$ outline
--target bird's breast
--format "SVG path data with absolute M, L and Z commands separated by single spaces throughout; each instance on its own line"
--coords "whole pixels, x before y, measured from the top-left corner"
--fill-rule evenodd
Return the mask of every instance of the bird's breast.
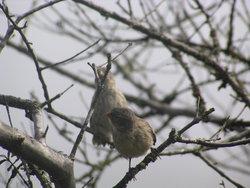
M 125 158 L 129 158 L 138 157 L 146 154 L 146 153 L 152 145 L 152 141 L 151 143 L 141 135 L 142 136 L 137 136 L 137 134 L 130 132 L 131 133 L 125 132 L 127 133 L 119 133 L 113 134 L 114 143 L 116 148 Z

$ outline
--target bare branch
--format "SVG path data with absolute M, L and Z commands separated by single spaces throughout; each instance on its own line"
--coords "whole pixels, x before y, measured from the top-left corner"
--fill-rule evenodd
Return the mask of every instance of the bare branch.
M 50 7 L 50 6 L 59 2 L 63 1 L 65 0 L 53 0 L 55 1 L 50 1 L 31 10 L 18 17 L 15 22 L 17 24 L 22 20 L 27 17 L 45 8 Z M 9 26 L 7 31 L 3 39 L 1 40 L 0 45 L 0 54 L 2 50 L 6 44 L 13 33 L 15 28 L 12 24 L 11 26 Z M 0 5 L 1 7 L 3 6 L 1 5 Z
M 19 156 L 21 156 L 24 160 L 28 161 L 37 165 L 49 173 L 53 177 L 54 177 L 53 181 L 59 186 L 66 188 L 75 188 L 74 182 L 73 169 L 73 163 L 70 159 L 59 153 L 54 151 L 51 149 L 45 146 L 36 140 L 13 128 L 7 125 L 0 121 L 0 145 L 4 148 Z
M 229 177 L 222 171 L 217 168 L 217 167 L 204 157 L 202 153 L 197 153 L 196 155 L 209 166 L 223 177 L 227 179 L 227 180 L 233 184 L 238 188 L 243 188 L 245 187 L 240 184 L 236 182 Z
M 71 159 L 74 160 L 77 149 L 82 139 L 84 133 L 91 117 L 93 113 L 97 100 L 102 90 L 103 86 L 104 83 L 108 73 L 110 71 L 111 67 L 111 56 L 112 55 L 108 54 L 108 65 L 107 63 L 105 74 L 103 78 L 101 80 L 98 76 L 96 69 L 95 64 L 90 65 L 92 68 L 95 74 L 96 79 L 98 84 L 93 97 L 90 108 L 85 119 L 80 131 L 78 135 L 74 145 L 71 151 L 70 156 Z
M 47 86 L 40 70 L 39 64 L 35 54 L 32 48 L 31 47 L 29 42 L 22 31 L 22 28 L 18 26 L 16 22 L 12 20 L 11 16 L 8 13 L 1 4 L 0 7 L 9 21 L 11 22 L 14 27 L 19 33 L 23 40 L 27 48 L 29 53 L 31 54 L 32 58 L 34 61 L 37 72 L 38 73 L 38 77 L 42 85 L 42 87 L 44 92 L 44 96 L 47 101 L 49 100 L 49 96 L 47 88 Z M 49 106 L 50 108 L 50 105 Z
M 93 2 L 78 0 L 73 0 L 77 3 L 79 3 L 84 5 L 104 15 L 114 19 L 133 28 L 135 30 L 139 31 L 144 34 L 148 35 L 151 38 L 161 42 L 164 46 L 170 46 L 179 50 L 195 58 L 203 63 L 207 66 L 213 69 L 216 73 L 215 75 L 217 79 L 223 80 L 223 83 L 228 83 L 237 94 L 244 103 L 250 108 L 250 100 L 246 92 L 237 82 L 232 75 L 228 74 L 227 70 L 221 66 L 215 61 L 207 55 L 202 52 L 198 51 L 195 49 L 191 48 L 185 44 L 176 40 L 170 38 L 166 36 L 151 30 L 147 28 L 142 25 L 127 19 L 119 15 L 114 12 L 110 12 L 103 8 L 92 3 Z
M 68 62 L 81 54 L 85 52 L 89 49 L 98 44 L 100 40 L 100 39 L 98 40 L 83 50 L 79 52 L 73 56 L 67 59 L 53 64 L 42 68 L 40 70 L 42 71 L 48 68 L 50 68 L 63 64 Z
M 232 43 L 233 38 L 233 34 L 234 30 L 233 26 L 234 16 L 235 12 L 236 0 L 233 0 L 233 4 L 232 2 L 230 17 L 229 28 L 228 36 L 227 47 L 228 51 L 232 46 L 231 46 L 233 42 Z
M 220 148 L 221 147 L 225 148 L 226 147 L 232 147 L 236 146 L 245 145 L 250 143 L 250 139 L 245 139 L 237 141 L 225 142 L 226 141 L 215 142 L 211 142 L 214 140 L 210 141 L 204 141 L 204 139 L 186 139 L 179 137 L 178 139 L 177 137 L 177 142 L 189 144 L 196 144 L 208 147 Z

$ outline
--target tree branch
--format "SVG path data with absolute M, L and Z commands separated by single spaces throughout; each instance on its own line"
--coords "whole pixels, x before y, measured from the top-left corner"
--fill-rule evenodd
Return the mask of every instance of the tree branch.
M 32 138 L 28 136 L 22 132 L 16 129 L 11 127 L 0 121 L 0 145 L 4 148 L 25 160 L 37 165 L 38 166 L 43 169 L 51 175 L 56 186 L 64 188 L 75 188 L 74 178 L 73 167 L 73 162 L 67 157 L 59 153 L 54 151 L 48 147 L 44 146 L 43 144 Z
M 113 19 L 131 27 L 135 30 L 147 35 L 152 39 L 154 39 L 161 42 L 164 46 L 170 46 L 179 50 L 195 58 L 214 70 L 217 74 L 215 74 L 216 78 L 222 80 L 224 84 L 225 83 L 228 83 L 243 102 L 250 108 L 250 100 L 244 88 L 243 88 L 238 84 L 236 79 L 231 75 L 228 73 L 226 69 L 221 66 L 215 61 L 207 55 L 204 53 L 193 48 L 191 48 L 187 45 L 183 43 L 176 40 L 170 38 L 162 34 L 145 27 L 142 25 L 133 21 L 127 19 L 114 12 L 107 11 L 107 10 L 99 6 L 94 4 L 91 2 L 83 0 L 73 0 L 74 2 L 82 4 L 98 12 L 105 17 L 109 17 Z
M 44 79 L 41 71 L 40 70 L 39 63 L 35 54 L 32 48 L 31 47 L 30 43 L 27 39 L 23 32 L 22 31 L 23 28 L 26 27 L 26 22 L 25 24 L 22 28 L 18 26 L 16 22 L 14 21 L 6 10 L 1 4 L 0 7 L 4 13 L 6 17 L 17 31 L 18 31 L 28 50 L 35 64 L 36 69 L 37 71 L 38 77 L 41 83 L 43 90 L 45 99 L 48 101 L 49 99 L 49 95 L 48 91 L 47 86 Z M 48 106 L 50 107 L 50 103 Z
M 97 83 L 97 87 L 94 94 L 93 98 L 91 102 L 91 105 L 86 117 L 79 133 L 76 140 L 74 145 L 71 151 L 70 156 L 71 159 L 74 160 L 77 149 L 82 139 L 84 133 L 91 117 L 93 113 L 97 100 L 103 88 L 103 86 L 109 71 L 110 71 L 111 67 L 111 54 L 108 54 L 108 64 L 107 64 L 104 77 L 101 80 L 99 77 L 96 69 L 95 64 L 90 65 L 92 68 L 95 74 L 96 79 Z
M 16 25 L 17 24 L 22 20 L 27 17 L 45 8 L 52 6 L 52 5 L 62 1 L 65 1 L 63 0 L 53 0 L 55 1 L 50 1 L 31 10 L 30 10 L 17 18 L 15 21 Z M 9 26 L 5 35 L 3 39 L 1 40 L 0 45 L 0 54 L 6 44 L 13 33 L 15 29 L 16 28 L 12 25 L 10 26 Z M 0 6 L 2 6 L 1 4 Z
M 222 171 L 217 168 L 217 167 L 204 157 L 202 153 L 198 152 L 200 153 L 195 154 L 210 167 L 218 173 L 223 177 L 227 179 L 227 180 L 233 184 L 238 188 L 243 188 L 245 187 L 240 184 L 236 182 L 229 177 Z

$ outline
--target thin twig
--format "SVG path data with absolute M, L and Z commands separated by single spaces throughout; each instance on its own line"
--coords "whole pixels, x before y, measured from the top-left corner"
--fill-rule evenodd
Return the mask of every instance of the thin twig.
M 35 64 L 36 69 L 37 71 L 38 77 L 42 85 L 43 90 L 45 99 L 48 101 L 49 99 L 49 94 L 47 88 L 47 86 L 40 70 L 39 64 L 35 54 L 32 48 L 31 47 L 29 42 L 26 37 L 22 31 L 22 30 L 26 25 L 26 22 L 24 26 L 24 27 L 19 27 L 4 8 L 1 4 L 0 7 L 4 13 L 7 19 L 11 22 L 14 27 L 19 33 L 23 40 Z M 51 107 L 49 103 L 48 106 L 49 107 Z
M 129 42 L 127 46 L 118 54 L 113 58 L 110 60 L 112 61 L 116 60 L 119 56 L 123 54 L 128 48 L 132 46 L 132 42 Z M 101 67 L 108 63 L 108 61 L 99 66 L 100 67 Z
M 226 142 L 223 141 L 217 142 L 204 141 L 203 139 L 186 139 L 179 137 L 175 139 L 177 140 L 177 142 L 189 144 L 197 144 L 202 146 L 218 148 L 223 147 L 223 148 L 227 147 L 231 147 L 243 145 L 250 144 L 250 138 L 236 141 Z
M 198 105 L 197 106 L 198 111 L 197 109 L 198 114 L 203 114 L 206 109 L 206 104 L 204 98 L 202 96 L 199 88 L 195 81 L 195 80 L 192 74 L 191 73 L 187 63 L 183 61 L 183 59 L 180 53 L 181 52 L 175 51 L 177 50 L 172 50 L 170 47 L 169 50 L 171 50 L 173 54 L 173 56 L 180 64 L 184 70 L 188 77 L 191 83 L 191 87 L 192 89 L 193 95 L 196 99 Z
M 237 0 L 233 0 L 232 7 L 231 6 L 231 11 L 229 23 L 229 30 L 228 34 L 227 49 L 229 50 L 232 46 L 233 35 L 234 29 L 233 25 L 234 17 L 236 1 Z
M 214 108 L 212 108 L 210 109 L 200 116 L 196 117 L 188 124 L 180 130 L 178 132 L 179 135 L 183 134 L 183 133 L 194 125 L 201 121 L 204 117 L 205 118 L 214 111 Z
M 98 76 L 95 64 L 90 65 L 94 72 L 98 83 L 97 86 L 96 90 L 93 97 L 90 108 L 88 112 L 84 122 L 78 135 L 74 145 L 72 149 L 69 157 L 73 160 L 74 160 L 77 149 L 82 139 L 84 133 L 91 117 L 93 112 L 98 98 L 103 88 L 103 85 L 106 79 L 107 75 L 111 68 L 111 56 L 112 55 L 108 54 L 108 64 L 106 67 L 105 75 L 100 81 L 100 78 Z
M 77 0 L 73 0 L 74 2 L 82 4 L 98 12 L 102 15 L 113 19 L 126 25 L 128 25 L 136 31 L 138 31 L 150 37 L 150 38 L 160 42 L 166 46 L 170 46 L 179 50 L 193 57 L 201 62 L 205 65 L 209 67 L 214 70 L 217 74 L 215 74 L 216 78 L 220 80 L 223 80 L 223 82 L 228 83 L 241 99 L 249 108 L 250 106 L 250 100 L 248 96 L 246 91 L 243 89 L 241 87 L 237 81 L 232 75 L 228 73 L 228 70 L 223 67 L 214 60 L 209 56 L 203 52 L 196 49 L 192 48 L 186 44 L 183 43 L 173 39 L 159 32 L 157 32 L 148 28 L 147 28 L 140 24 L 130 20 L 112 11 L 109 11 L 104 8 L 93 3 L 88 1 Z M 213 39 L 216 39 L 216 35 L 214 35 Z M 213 45 L 217 47 L 217 44 Z
M 161 0 L 158 4 L 157 2 L 157 5 L 150 10 L 149 11 L 148 13 L 144 14 L 144 17 L 143 17 L 138 21 L 141 22 L 145 19 L 150 15 L 155 12 L 156 12 L 156 11 L 160 6 L 164 1 L 165 3 L 165 0 Z
M 50 68 L 63 64 L 68 62 L 78 56 L 86 51 L 92 47 L 99 43 L 100 39 L 98 40 L 83 50 L 79 52 L 73 56 L 65 60 L 58 62 L 42 68 L 40 70 L 42 71 L 48 68 Z
M 13 127 L 12 121 L 9 109 L 8 102 L 6 100 L 5 95 L 4 97 L 3 95 L 5 104 L 8 117 L 11 127 Z
M 57 2 L 65 1 L 63 0 L 53 0 L 55 1 L 50 1 L 35 8 L 26 12 L 20 16 L 18 17 L 17 18 L 15 22 L 17 24 L 22 20 L 27 17 L 45 8 L 50 7 L 54 4 L 59 3 Z M 13 33 L 15 28 L 14 28 L 11 24 L 8 28 L 6 33 L 4 37 L 0 42 L 0 54 L 2 50 L 9 39 Z
M 212 39 L 214 47 L 214 52 L 212 52 L 216 55 L 218 55 L 219 50 L 220 48 L 219 41 L 217 36 L 217 32 L 214 28 L 211 22 L 211 20 L 212 16 L 208 14 L 205 10 L 203 6 L 199 1 L 200 0 L 195 0 L 196 3 L 198 7 L 205 16 L 206 18 L 206 22 L 210 28 L 210 35 Z
M 195 156 L 197 156 L 203 161 L 210 167 L 218 173 L 223 177 L 227 179 L 227 180 L 233 184 L 238 188 L 243 188 L 245 187 L 240 184 L 236 182 L 229 177 L 222 171 L 220 170 L 213 164 L 202 155 L 203 154 L 199 152 L 195 154 L 197 155 Z
M 84 188 L 90 184 L 93 179 L 93 177 L 89 177 L 91 178 L 84 184 L 82 188 Z
M 41 106 L 42 107 L 46 106 L 46 105 L 50 104 L 54 101 L 59 98 L 64 94 L 71 88 L 75 85 L 72 84 L 62 92 L 58 94 L 49 100 L 42 103 Z

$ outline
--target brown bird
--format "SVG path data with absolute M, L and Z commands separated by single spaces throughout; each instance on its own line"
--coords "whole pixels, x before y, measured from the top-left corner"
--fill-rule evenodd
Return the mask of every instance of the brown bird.
M 115 108 L 110 111 L 105 115 L 111 120 L 113 127 L 113 132 L 114 146 L 122 156 L 129 159 L 129 170 L 131 166 L 131 158 L 138 157 L 146 154 L 149 149 L 154 145 L 156 141 L 156 137 L 153 130 L 150 125 L 147 121 L 135 115 L 133 111 L 128 108 Z
M 119 107 L 127 107 L 127 103 L 126 99 L 122 93 L 116 86 L 115 80 L 111 72 L 109 72 L 104 83 L 104 86 L 97 100 L 97 102 L 92 116 L 90 120 L 90 126 L 94 131 L 94 135 L 92 140 L 93 144 L 97 145 L 101 145 L 106 146 L 104 145 L 108 142 L 113 142 L 112 133 L 112 125 L 109 119 L 108 119 L 103 115 L 107 112 L 110 111 L 114 108 Z M 98 74 L 101 79 L 104 77 L 105 72 L 105 68 L 98 68 L 97 71 Z

